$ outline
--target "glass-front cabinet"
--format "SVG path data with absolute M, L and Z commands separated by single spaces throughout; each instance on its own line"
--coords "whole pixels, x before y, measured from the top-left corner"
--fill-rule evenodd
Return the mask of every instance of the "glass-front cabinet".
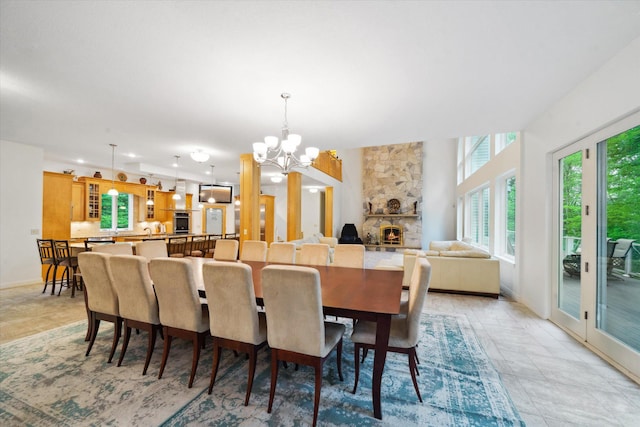
M 78 180 L 85 183 L 85 221 L 99 221 L 101 213 L 101 181 L 89 179 L 85 177 L 82 177 Z

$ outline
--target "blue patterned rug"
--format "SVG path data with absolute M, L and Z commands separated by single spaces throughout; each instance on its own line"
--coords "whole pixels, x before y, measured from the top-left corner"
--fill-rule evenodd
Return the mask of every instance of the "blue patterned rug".
M 191 344 L 175 339 L 162 380 L 157 379 L 162 350 L 162 340 L 158 340 L 147 375 L 141 375 L 146 349 L 146 333 L 133 335 L 122 367 L 116 367 L 117 351 L 112 364 L 106 364 L 113 328 L 106 322 L 89 357 L 84 357 L 86 324 L 81 322 L 1 345 L 0 350 L 0 424 L 4 426 L 104 425 L 175 426 L 189 425 L 242 426 L 297 426 L 311 424 L 313 408 L 313 370 L 302 366 L 296 373 L 292 366 L 280 370 L 272 414 L 266 413 L 270 382 L 269 351 L 261 349 L 249 407 L 243 406 L 248 362 L 228 351 L 224 351 L 212 396 L 206 394 L 212 361 L 210 340 L 201 357 L 193 388 L 187 388 L 191 359 Z M 353 395 L 353 347 L 349 339 L 350 321 L 344 321 L 348 329 L 344 342 L 343 357 L 344 382 L 339 381 L 335 366 L 335 355 L 325 363 L 318 424 L 334 426 L 359 425 L 482 426 L 503 426 L 524 425 L 498 375 L 481 346 L 466 317 L 462 316 L 425 314 L 422 320 L 422 336 L 418 351 L 420 362 L 418 380 L 424 402 L 420 404 L 413 389 L 405 355 L 389 353 L 383 378 L 383 422 L 372 417 L 371 386 L 372 353 L 361 367 L 361 376 L 357 394 Z

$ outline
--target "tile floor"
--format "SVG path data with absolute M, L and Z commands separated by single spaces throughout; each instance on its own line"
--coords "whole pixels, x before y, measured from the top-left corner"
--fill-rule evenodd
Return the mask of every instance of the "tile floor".
M 468 317 L 487 353 L 498 370 L 516 406 L 528 426 L 640 426 L 640 386 L 611 366 L 549 321 L 542 320 L 521 304 L 503 299 L 430 293 L 427 300 L 426 310 L 434 312 L 464 314 Z M 86 318 L 82 293 L 71 299 L 67 289 L 59 297 L 41 293 L 42 286 L 38 284 L 17 288 L 0 290 L 0 344 L 9 341 Z M 380 257 L 385 255 L 367 255 L 368 261 Z

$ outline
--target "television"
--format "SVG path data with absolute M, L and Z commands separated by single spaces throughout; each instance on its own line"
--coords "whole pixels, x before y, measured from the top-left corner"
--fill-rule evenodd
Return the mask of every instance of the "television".
M 208 201 L 212 196 L 215 200 L 215 203 L 233 203 L 233 188 L 232 186 L 212 184 L 199 184 L 199 203 L 208 203 Z

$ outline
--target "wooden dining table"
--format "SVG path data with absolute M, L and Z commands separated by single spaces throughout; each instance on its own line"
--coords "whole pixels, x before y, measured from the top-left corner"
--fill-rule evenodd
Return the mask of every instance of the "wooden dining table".
M 326 315 L 332 315 L 349 318 L 376 322 L 376 338 L 373 371 L 372 388 L 372 395 L 374 414 L 375 418 L 382 419 L 381 398 L 381 384 L 387 353 L 392 315 L 399 314 L 403 272 L 399 271 L 351 268 L 328 266 L 308 266 L 318 270 L 320 274 L 323 310 Z M 262 268 L 271 264 L 266 262 L 257 262 L 243 261 L 252 267 L 252 271 L 255 294 L 258 303 L 262 304 Z M 196 268 L 195 273 L 198 279 L 202 277 L 201 271 L 204 264 L 216 260 L 205 258 L 190 258 Z M 204 290 L 203 284 L 199 282 L 199 289 Z

